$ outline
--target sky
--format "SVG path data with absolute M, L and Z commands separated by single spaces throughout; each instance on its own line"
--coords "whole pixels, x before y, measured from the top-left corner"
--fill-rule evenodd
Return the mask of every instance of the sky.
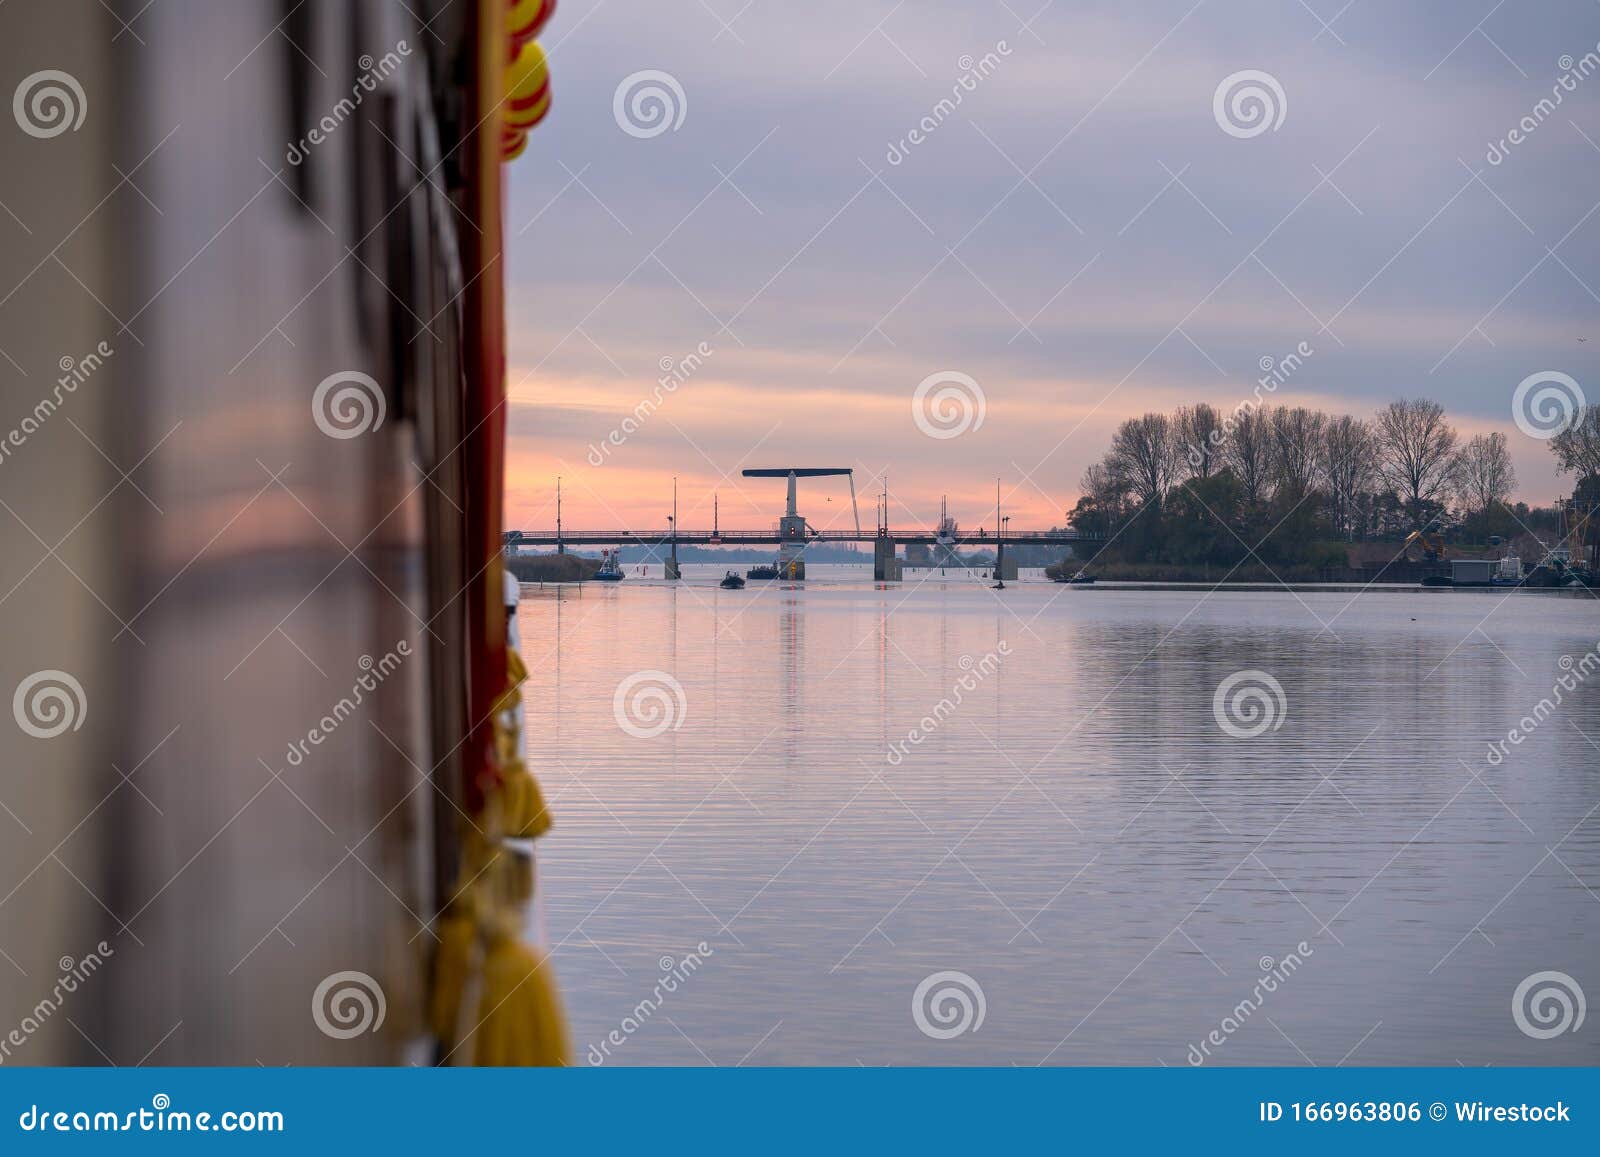
M 675 475 L 683 529 L 710 526 L 715 491 L 724 528 L 767 528 L 782 511 L 782 482 L 739 477 L 743 467 L 854 466 L 866 524 L 886 478 L 894 527 L 931 526 L 945 493 L 962 526 L 993 525 L 996 478 L 1013 530 L 1058 526 L 1123 418 L 1201 400 L 1231 410 L 1255 389 L 1265 362 L 1310 349 L 1271 400 L 1367 416 L 1400 395 L 1438 399 L 1464 434 L 1505 430 L 1526 501 L 1546 504 L 1563 490 L 1545 443 L 1513 424 L 1512 394 L 1530 374 L 1561 371 L 1599 400 L 1600 74 L 1574 75 L 1600 41 L 1600 6 L 1591 0 L 1497 3 L 1492 0 L 1106 0 L 812 0 L 564 0 L 544 34 L 554 93 L 552 112 L 507 174 L 510 449 L 507 526 L 552 527 L 558 474 L 566 527 L 665 528 Z M 848 487 L 826 478 L 801 485 L 801 511 L 818 527 L 850 525 Z M 698 350 L 708 351 L 667 390 L 658 379 Z M 1263 103 L 1227 99 L 1242 87 L 1266 95 Z

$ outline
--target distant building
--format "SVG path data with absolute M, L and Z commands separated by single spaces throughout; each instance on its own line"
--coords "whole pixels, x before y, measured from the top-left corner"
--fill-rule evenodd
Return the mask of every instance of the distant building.
M 1498 566 L 1498 560 L 1481 558 L 1477 559 L 1451 559 L 1451 576 L 1453 585 L 1462 586 L 1490 586 Z

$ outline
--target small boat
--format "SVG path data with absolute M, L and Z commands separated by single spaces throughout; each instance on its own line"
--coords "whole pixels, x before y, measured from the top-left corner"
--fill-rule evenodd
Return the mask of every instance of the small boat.
M 625 573 L 621 567 L 618 559 L 619 551 L 607 552 L 602 550 L 602 564 L 593 576 L 594 581 L 611 582 L 621 582 L 626 578 Z
M 725 589 L 737 590 L 745 588 L 746 580 L 730 569 L 721 581 L 720 586 Z
M 1438 575 L 1425 575 L 1420 581 L 1420 585 L 1424 587 L 1452 587 L 1454 584 L 1452 578 L 1446 575 Z
M 777 580 L 781 574 L 775 565 L 758 565 L 747 570 L 746 577 L 753 580 Z
M 1081 570 L 1068 580 L 1069 585 L 1093 585 L 1096 581 L 1094 576 Z

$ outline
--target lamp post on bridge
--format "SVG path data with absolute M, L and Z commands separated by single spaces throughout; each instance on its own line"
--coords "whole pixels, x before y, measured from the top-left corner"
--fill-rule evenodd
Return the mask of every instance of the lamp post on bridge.
M 996 542 L 997 546 L 995 560 L 994 574 L 996 581 L 994 585 L 995 589 L 1004 589 L 1005 566 L 1004 551 L 1004 527 L 1009 520 L 1009 516 L 1002 517 L 1001 509 L 1000 480 L 997 476 L 996 483 Z
M 665 578 L 669 580 L 679 580 L 681 575 L 677 553 L 676 529 L 678 508 L 677 497 L 677 479 L 674 475 L 673 484 L 673 513 L 668 516 L 670 544 L 670 556 L 665 567 Z

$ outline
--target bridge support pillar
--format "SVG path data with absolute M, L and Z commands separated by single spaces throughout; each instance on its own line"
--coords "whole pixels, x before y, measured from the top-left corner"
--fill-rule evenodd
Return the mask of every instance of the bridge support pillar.
M 874 581 L 898 581 L 902 580 L 902 565 L 896 554 L 896 545 L 893 539 L 883 536 L 874 539 Z
M 679 564 L 675 551 L 664 563 L 664 578 L 668 580 L 679 580 L 681 576 Z
M 1007 557 L 1002 548 L 996 565 L 994 569 L 994 573 L 997 580 L 1015 582 L 1018 578 L 1018 568 L 1015 556 Z

